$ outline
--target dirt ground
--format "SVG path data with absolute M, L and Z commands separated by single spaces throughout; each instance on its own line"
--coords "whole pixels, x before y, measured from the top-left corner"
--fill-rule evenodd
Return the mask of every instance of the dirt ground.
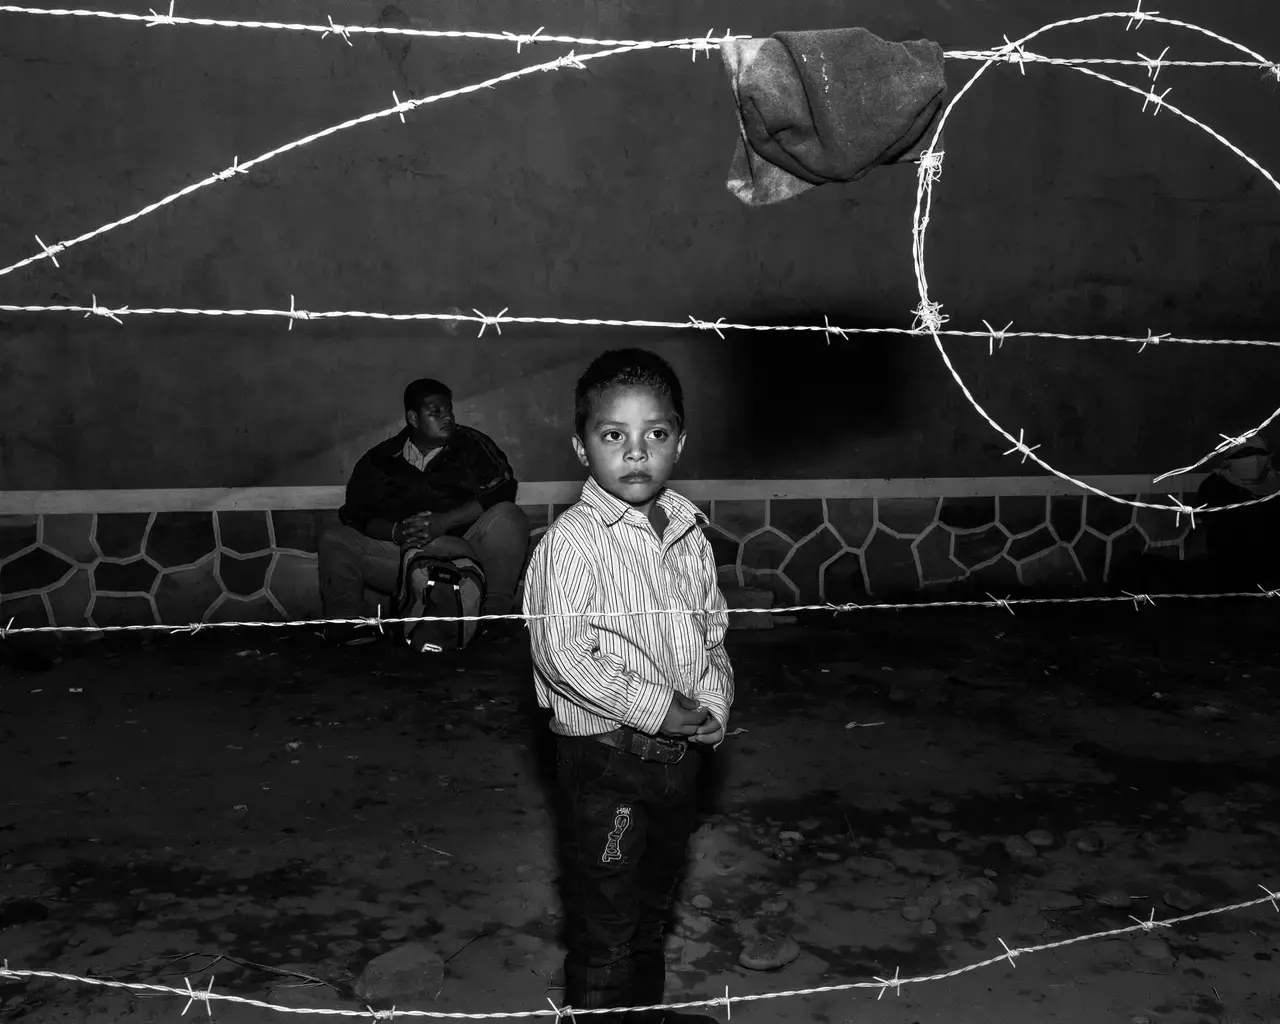
M 706 809 L 670 950 L 669 998 L 688 1000 L 942 972 L 1018 948 L 1255 898 L 1280 885 L 1275 605 L 1261 601 L 1174 606 L 864 613 L 730 636 L 739 685 L 732 730 L 706 777 Z M 118 636 L 62 648 L 59 662 L 41 667 L 11 639 L 0 675 L 0 954 L 13 967 L 202 988 L 286 1004 L 362 1009 L 350 986 L 370 958 L 418 942 L 446 961 L 437 994 L 408 1008 L 473 1012 L 539 1010 L 560 999 L 556 869 L 546 788 L 550 743 L 533 703 L 523 634 L 489 638 L 462 657 L 337 645 L 318 634 L 261 630 L 230 634 Z M 1085 942 L 884 994 L 863 990 L 734 1004 L 733 1021 L 1280 1022 L 1280 985 L 1275 970 L 1280 913 L 1265 904 L 1146 934 Z M 0 1014 L 13 1021 L 176 1021 L 184 1000 L 62 982 L 0 980 Z M 737 956 L 755 934 L 793 936 L 801 954 L 778 971 L 747 971 Z M 212 1013 L 223 1024 L 280 1017 L 271 1011 L 217 1002 Z

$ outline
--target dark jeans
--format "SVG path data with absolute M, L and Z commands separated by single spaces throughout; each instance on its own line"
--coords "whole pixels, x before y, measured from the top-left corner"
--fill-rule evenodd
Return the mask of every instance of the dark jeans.
M 334 618 L 357 618 L 373 613 L 366 600 L 366 589 L 382 596 L 382 614 L 394 613 L 391 606 L 400 566 L 401 550 L 395 543 L 371 538 L 348 526 L 339 524 L 326 532 L 319 543 L 319 586 L 325 615 Z M 513 609 L 515 592 L 529 546 L 529 521 L 523 510 L 513 503 L 500 503 L 487 510 L 468 529 L 462 538 L 483 568 L 486 578 L 485 614 L 509 614 Z M 456 541 L 450 544 L 450 554 L 458 547 Z
M 589 738 L 558 737 L 559 827 L 562 899 L 566 918 L 565 1003 L 576 1010 L 662 1004 L 665 986 L 664 940 L 671 908 L 686 869 L 688 842 L 696 820 L 696 783 L 703 756 L 694 745 L 677 765 L 652 763 Z M 612 1015 L 592 1015 L 582 1020 L 610 1019 Z

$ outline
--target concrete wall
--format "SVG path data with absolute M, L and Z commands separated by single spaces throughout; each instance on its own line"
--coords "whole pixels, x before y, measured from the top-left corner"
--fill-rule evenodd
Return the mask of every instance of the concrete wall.
M 719 56 L 638 52 L 532 78 L 341 133 L 61 255 L 0 279 L 0 302 L 243 307 L 354 309 L 673 319 L 697 318 L 907 327 L 916 298 L 909 259 L 914 170 L 882 170 L 854 187 L 827 187 L 771 210 L 746 210 L 723 187 L 737 123 Z M 476 341 L 473 328 L 281 321 L 135 318 L 123 325 L 59 315 L 0 316 L 0 486 L 6 489 L 245 486 L 340 483 L 358 453 L 398 425 L 398 392 L 407 378 L 430 373 L 454 384 L 465 419 L 500 438 L 525 481 L 576 477 L 567 444 L 572 378 L 604 346 L 644 343 L 665 352 L 687 379 L 694 435 L 681 477 L 753 479 L 989 475 L 1023 471 L 962 399 L 928 340 L 886 336 L 826 345 L 820 336 L 755 336 L 518 326 Z M 997 68 L 969 95 L 952 123 L 929 252 L 930 282 L 958 328 L 1007 323 L 1032 330 L 1276 337 L 1279 194 L 1258 175 L 1184 122 L 1140 112 L 1141 99 L 1062 68 Z M 116 218 L 240 158 L 406 97 L 428 95 L 561 54 L 565 48 L 438 40 L 403 44 L 254 31 L 130 26 L 106 21 L 0 15 L 0 263 Z M 957 361 L 991 411 L 1071 473 L 1130 473 L 1173 468 L 1257 421 L 1276 403 L 1280 358 L 1269 350 L 1011 341 L 993 357 L 984 342 L 953 342 Z M 585 0 L 404 3 L 411 25 L 646 38 L 861 24 L 892 39 L 928 35 L 950 49 L 989 46 L 1058 18 L 1107 9 L 1105 4 L 1027 0 L 693 1 L 662 5 Z M 1276 83 L 1248 70 L 1164 70 L 1158 85 L 1262 161 L 1280 168 Z M 1042 52 L 1065 55 L 1237 56 L 1182 31 L 1114 22 L 1045 38 Z M 1280 10 L 1260 1 L 1218 5 L 1168 0 L 1160 8 L 1280 55 Z M 274 17 L 373 23 L 381 3 L 272 3 Z M 246 4 L 203 0 L 199 15 L 244 16 Z M 948 79 L 959 87 L 977 65 L 954 63 Z

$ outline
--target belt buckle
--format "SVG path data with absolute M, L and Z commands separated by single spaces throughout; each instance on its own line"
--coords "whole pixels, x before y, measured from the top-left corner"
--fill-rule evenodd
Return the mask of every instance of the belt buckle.
M 682 760 L 687 750 L 687 744 L 661 737 L 644 736 L 642 751 L 639 755 L 643 761 L 667 764 L 676 764 Z M 672 752 L 674 757 L 660 756 L 654 756 L 653 751 Z

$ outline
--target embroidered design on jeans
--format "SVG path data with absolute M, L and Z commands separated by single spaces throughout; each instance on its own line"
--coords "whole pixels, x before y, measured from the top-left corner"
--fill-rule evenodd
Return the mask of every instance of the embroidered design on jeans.
M 602 863 L 618 862 L 624 858 L 620 848 L 621 839 L 632 823 L 632 808 L 628 805 L 619 805 L 616 809 L 613 829 L 608 833 L 607 840 L 601 859 Z

